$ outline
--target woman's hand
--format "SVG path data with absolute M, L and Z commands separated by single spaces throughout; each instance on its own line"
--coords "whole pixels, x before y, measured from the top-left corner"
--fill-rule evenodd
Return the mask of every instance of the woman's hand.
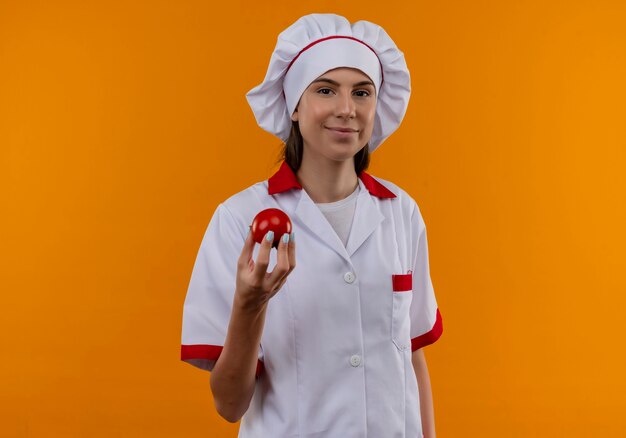
M 235 301 L 245 308 L 250 309 L 258 309 L 264 306 L 280 289 L 286 281 L 288 276 L 296 266 L 295 247 L 295 242 L 286 234 L 281 237 L 277 250 L 277 262 L 272 272 L 267 272 L 273 240 L 273 232 L 268 232 L 261 244 L 256 263 L 252 258 L 255 242 L 250 231 L 238 260 L 235 296 Z M 287 244 L 284 240 L 285 235 L 289 240 Z

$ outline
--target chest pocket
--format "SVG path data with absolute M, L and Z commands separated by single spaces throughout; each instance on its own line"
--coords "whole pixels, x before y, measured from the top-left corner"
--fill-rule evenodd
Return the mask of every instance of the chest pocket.
M 392 315 L 392 339 L 397 348 L 402 351 L 407 349 L 411 346 L 410 333 L 410 307 L 412 299 L 412 274 L 410 270 L 408 274 L 402 274 L 392 275 L 392 292 L 393 296 Z

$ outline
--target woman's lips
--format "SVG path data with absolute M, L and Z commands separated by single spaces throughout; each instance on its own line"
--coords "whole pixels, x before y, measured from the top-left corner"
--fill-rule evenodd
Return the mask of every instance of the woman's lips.
M 348 136 L 351 134 L 359 133 L 357 132 L 359 131 L 352 128 L 332 127 L 327 127 L 325 128 L 340 136 Z

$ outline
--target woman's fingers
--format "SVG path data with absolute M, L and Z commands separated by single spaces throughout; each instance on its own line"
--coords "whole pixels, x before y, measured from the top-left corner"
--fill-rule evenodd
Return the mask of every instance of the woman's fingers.
M 292 232 L 291 234 L 289 243 L 288 248 L 288 252 L 290 269 L 289 274 L 295 268 L 296 264 L 296 256 L 295 237 L 295 233 Z
M 274 234 L 273 231 L 269 231 L 264 237 L 262 242 L 257 256 L 257 260 L 254 269 L 254 276 L 260 285 L 265 277 L 267 272 L 267 268 L 269 264 L 270 252 L 274 238 Z
M 238 262 L 240 269 L 246 269 L 251 275 L 247 281 L 251 287 L 256 288 L 260 287 L 272 294 L 279 290 L 286 281 L 289 274 L 295 267 L 295 243 L 288 233 L 281 236 L 277 250 L 277 261 L 272 272 L 268 273 L 267 270 L 270 260 L 270 255 L 274 238 L 274 233 L 270 230 L 264 238 L 260 246 L 256 262 L 252 259 L 255 245 L 252 233 L 248 233 L 240 256 Z
M 290 237 L 289 242 L 287 246 L 287 255 L 289 267 L 286 273 L 282 278 L 275 289 L 277 291 L 281 289 L 284 284 L 287 280 L 290 273 L 292 272 L 296 265 L 295 243 L 294 234 L 292 233 Z
M 272 290 L 277 290 L 277 286 L 281 287 L 287 276 L 291 271 L 289 249 L 290 251 L 289 234 L 284 234 L 281 239 L 277 249 L 277 261 L 275 266 L 268 278 L 268 283 L 272 286 Z
M 247 268 L 252 260 L 253 251 L 255 244 L 251 231 L 249 231 L 247 236 L 240 256 L 238 261 L 238 265 L 242 268 Z
M 276 294 L 282 287 L 286 282 L 288 277 L 289 276 L 285 276 L 275 287 L 273 293 Z

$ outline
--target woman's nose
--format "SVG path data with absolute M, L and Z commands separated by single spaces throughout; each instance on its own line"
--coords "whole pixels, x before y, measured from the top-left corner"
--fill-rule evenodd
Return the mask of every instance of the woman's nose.
M 354 118 L 355 116 L 356 107 L 351 93 L 339 93 L 336 101 L 337 105 L 336 110 L 337 116 L 342 117 Z

